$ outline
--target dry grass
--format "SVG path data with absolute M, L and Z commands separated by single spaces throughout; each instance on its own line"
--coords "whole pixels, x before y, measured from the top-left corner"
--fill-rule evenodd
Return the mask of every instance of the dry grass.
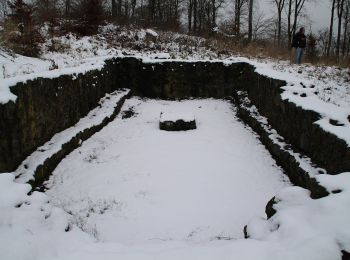
M 248 43 L 241 42 L 237 43 L 234 39 L 217 38 L 215 41 L 215 45 L 217 49 L 218 53 L 229 53 L 248 57 L 259 58 L 268 58 L 278 60 L 288 60 L 292 62 L 294 61 L 294 50 L 287 47 L 280 47 L 273 44 L 265 41 Z M 340 57 L 338 60 L 335 56 L 328 57 L 324 56 L 318 57 L 311 57 L 306 53 L 303 59 L 304 62 L 310 63 L 317 66 L 336 66 L 346 68 L 350 68 L 350 56 Z

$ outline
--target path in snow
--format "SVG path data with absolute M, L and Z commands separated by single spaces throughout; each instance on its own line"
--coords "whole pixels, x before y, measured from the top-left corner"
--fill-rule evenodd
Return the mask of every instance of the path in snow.
M 264 209 L 267 202 L 281 188 L 289 185 L 280 169 L 255 135 L 238 120 L 230 103 L 222 100 L 193 100 L 178 102 L 172 101 L 144 100 L 133 98 L 126 101 L 123 110 L 133 109 L 136 113 L 133 117 L 122 119 L 122 113 L 111 123 L 64 159 L 56 169 L 48 183 L 49 189 L 47 193 L 55 204 L 70 212 L 75 223 L 85 231 L 95 236 L 98 240 L 134 244 L 170 240 L 206 241 L 221 238 L 243 238 L 242 230 L 252 217 L 259 216 L 264 217 Z M 198 129 L 192 131 L 182 132 L 167 132 L 158 130 L 159 114 L 161 112 L 190 113 L 195 115 Z

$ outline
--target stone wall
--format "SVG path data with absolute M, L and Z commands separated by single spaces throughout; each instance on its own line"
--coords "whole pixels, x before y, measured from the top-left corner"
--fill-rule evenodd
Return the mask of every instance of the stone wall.
M 350 171 L 350 150 L 346 143 L 335 136 L 324 131 L 314 123 L 319 117 L 318 113 L 303 110 L 292 103 L 281 100 L 281 88 L 286 82 L 269 78 L 256 73 L 253 66 L 245 63 L 237 63 L 230 65 L 226 65 L 216 62 L 173 62 L 143 63 L 140 59 L 132 58 L 117 58 L 107 62 L 105 67 L 100 71 L 92 71 L 83 75 L 78 75 L 75 80 L 70 76 L 64 76 L 54 79 L 46 79 L 40 78 L 23 84 L 19 84 L 11 88 L 12 92 L 18 96 L 16 103 L 11 102 L 0 106 L 0 172 L 11 171 L 15 169 L 21 161 L 38 147 L 47 141 L 56 133 L 74 124 L 90 110 L 97 105 L 98 100 L 106 94 L 118 88 L 131 88 L 134 95 L 151 98 L 178 99 L 193 97 L 208 98 L 206 97 L 222 98 L 233 95 L 238 90 L 247 91 L 250 99 L 262 115 L 268 118 L 270 124 L 291 144 L 295 150 L 307 155 L 317 164 L 333 174 Z
M 117 85 L 123 87 L 132 89 L 135 95 L 152 98 L 171 99 L 182 99 L 190 97 L 206 97 L 221 98 L 232 95 L 232 90 L 238 86 L 241 71 L 248 65 L 244 63 L 238 63 L 228 66 L 218 62 L 165 62 L 159 61 L 159 63 L 143 63 L 141 60 L 133 58 L 120 58 L 115 60 L 116 64 L 115 69 L 115 73 L 117 80 Z
M 228 66 L 218 62 L 174 62 L 146 63 L 134 58 L 116 59 L 116 72 L 118 85 L 132 89 L 134 94 L 150 98 L 179 99 L 190 97 L 198 97 L 203 98 L 207 97 L 222 98 L 233 95 L 236 90 L 246 90 L 250 99 L 262 115 L 268 118 L 269 122 L 297 151 L 310 157 L 319 166 L 326 169 L 328 173 L 333 174 L 350 171 L 350 150 L 346 142 L 327 132 L 314 123 L 321 117 L 314 111 L 306 111 L 292 103 L 281 99 L 281 88 L 286 82 L 257 74 L 253 66 L 245 63 L 236 63 Z
M 97 70 L 75 76 L 63 76 L 51 79 L 45 78 L 39 78 L 11 87 L 11 91 L 17 96 L 16 102 L 10 102 L 6 104 L 0 104 L 0 172 L 14 171 L 20 163 L 38 147 L 50 140 L 53 135 L 73 125 L 93 108 L 97 106 L 99 100 L 107 93 L 109 93 L 116 89 L 115 79 L 112 73 L 113 63 L 111 60 L 101 71 Z
M 268 118 L 268 123 L 293 146 L 299 152 L 308 156 L 320 167 L 326 169 L 328 174 L 336 174 L 350 171 L 350 148 L 345 141 L 330 133 L 325 131 L 314 122 L 321 118 L 319 114 L 313 111 L 305 110 L 290 102 L 283 100 L 280 95 L 282 92 L 281 87 L 285 85 L 285 82 L 256 74 L 250 74 L 250 84 L 247 84 L 244 88 L 248 93 L 249 98 L 254 104 L 262 115 Z

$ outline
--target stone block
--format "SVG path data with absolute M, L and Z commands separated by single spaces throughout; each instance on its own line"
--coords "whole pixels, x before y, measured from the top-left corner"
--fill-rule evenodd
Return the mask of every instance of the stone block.
M 187 114 L 185 115 L 169 113 L 164 113 L 162 112 L 160 116 L 159 127 L 161 130 L 170 131 L 183 131 L 192 130 L 197 128 L 195 118 L 193 115 L 189 115 Z

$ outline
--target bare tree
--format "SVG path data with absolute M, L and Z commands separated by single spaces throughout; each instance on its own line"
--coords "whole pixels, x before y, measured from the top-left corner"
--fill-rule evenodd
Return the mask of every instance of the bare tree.
M 248 42 L 251 42 L 252 38 L 253 30 L 253 12 L 254 0 L 249 0 L 249 6 L 248 23 Z
M 297 24 L 298 18 L 303 8 L 306 1 L 307 0 L 294 0 L 294 14 L 293 31 L 292 29 L 293 34 L 295 34 L 297 29 Z
M 320 54 L 323 56 L 327 55 L 328 37 L 329 33 L 328 29 L 321 29 L 323 30 L 319 30 L 316 37 L 317 41 L 317 44 L 320 51 Z
M 218 9 L 219 10 L 225 2 L 225 0 L 211 0 L 212 18 L 211 16 L 212 22 L 212 27 L 216 27 L 217 23 L 216 22 Z
M 282 44 L 281 43 L 281 36 L 282 18 L 282 12 L 284 8 L 285 2 L 285 0 L 273 0 L 273 2 L 276 6 L 278 19 L 277 17 L 277 33 L 278 45 Z
M 211 33 L 213 28 L 216 27 L 218 10 L 221 8 L 225 0 L 187 0 L 188 31 L 194 33 L 198 34 L 205 33 Z
M 243 11 L 243 8 L 244 6 L 247 2 L 247 0 L 234 0 L 234 32 L 236 37 L 239 38 L 240 38 L 241 34 L 240 28 L 241 26 L 241 19 Z
M 337 0 L 332 0 L 331 17 L 330 25 L 329 30 L 329 37 L 327 49 L 327 56 L 330 56 L 331 44 L 332 44 L 333 32 L 334 17 L 335 5 Z
M 255 41 L 259 39 L 266 39 L 270 31 L 273 24 L 272 18 L 268 18 L 265 14 L 265 13 L 257 9 L 255 13 L 254 11 L 253 28 L 253 38 Z
M 291 44 L 292 38 L 292 32 L 293 34 L 292 30 L 293 30 L 291 21 L 292 13 L 293 9 L 292 8 L 294 2 L 292 1 L 294 0 L 288 0 L 288 4 L 287 7 L 288 5 L 287 16 L 287 26 L 288 40 L 288 44 Z
M 339 57 L 340 53 L 341 36 L 342 26 L 342 18 L 344 11 L 344 6 L 345 0 L 337 0 L 337 8 L 338 26 L 337 38 L 336 47 L 336 56 Z
M 346 52 L 346 48 L 347 44 L 350 44 L 347 42 L 348 32 L 349 20 L 350 4 L 350 0 L 346 0 L 345 10 L 344 23 L 343 41 L 342 46 L 342 54 L 344 57 L 347 53 Z
M 195 33 L 197 30 L 197 12 L 198 0 L 193 0 L 193 27 L 192 29 Z
M 192 22 L 193 12 L 193 8 L 194 0 L 188 0 L 187 3 L 187 16 L 188 28 L 188 32 L 192 32 Z

